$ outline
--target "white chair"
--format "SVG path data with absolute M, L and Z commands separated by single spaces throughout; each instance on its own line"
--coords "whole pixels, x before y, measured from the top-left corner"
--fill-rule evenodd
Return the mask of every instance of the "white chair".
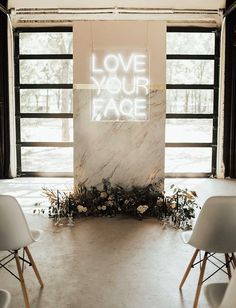
M 204 292 L 205 290 L 205 295 L 208 303 L 211 308 L 231 308 L 236 307 L 236 272 L 234 272 L 231 279 L 229 283 L 213 283 L 206 286 Z
M 44 285 L 31 254 L 29 250 L 28 245 L 36 241 L 40 238 L 41 230 L 30 230 L 22 210 L 18 202 L 14 197 L 5 195 L 1 195 L 0 198 L 0 251 L 9 251 L 9 254 L 0 261 L 0 268 L 3 267 L 14 276 L 18 278 L 20 281 L 25 303 L 26 308 L 30 308 L 28 296 L 25 283 L 23 274 L 23 270 L 24 266 L 21 267 L 21 261 L 25 262 L 32 266 L 38 280 L 42 288 Z M 13 259 L 15 259 L 18 273 L 19 277 L 18 277 L 5 266 Z M 18 254 L 20 249 L 23 249 L 23 255 L 22 257 Z M 28 261 L 24 257 L 25 252 L 28 255 Z
M 196 249 L 187 268 L 179 287 L 181 289 L 191 269 L 199 262 L 201 266 L 193 308 L 197 308 L 202 284 L 207 278 L 204 281 L 204 274 L 207 261 L 211 258 L 217 258 L 213 255 L 216 253 L 223 253 L 225 256 L 225 262 L 222 266 L 218 267 L 217 271 L 221 270 L 226 266 L 229 279 L 231 275 L 230 263 L 234 268 L 236 265 L 236 260 L 234 254 L 236 250 L 236 196 L 214 196 L 207 199 L 201 211 L 194 227 L 193 231 L 183 232 L 182 237 L 185 243 L 188 243 Z M 204 257 L 198 262 L 194 263 L 197 256 L 200 251 L 204 251 Z
M 0 308 L 8 308 L 10 303 L 11 297 L 10 293 L 8 291 L 1 289 L 0 290 Z

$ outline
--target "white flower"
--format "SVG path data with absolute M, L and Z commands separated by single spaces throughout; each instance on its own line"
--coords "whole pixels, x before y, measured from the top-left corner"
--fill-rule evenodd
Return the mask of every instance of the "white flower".
M 104 205 L 100 208 L 105 211 L 107 207 Z
M 87 207 L 84 207 L 83 205 L 79 205 L 78 204 L 77 209 L 79 213 L 86 212 L 87 211 Z
M 101 206 L 97 206 L 97 209 L 100 210 L 103 208 Z
M 100 193 L 100 197 L 104 199 L 107 198 L 108 194 L 104 191 Z
M 140 205 L 137 207 L 137 211 L 141 214 L 145 213 L 149 207 L 147 206 L 149 205 Z

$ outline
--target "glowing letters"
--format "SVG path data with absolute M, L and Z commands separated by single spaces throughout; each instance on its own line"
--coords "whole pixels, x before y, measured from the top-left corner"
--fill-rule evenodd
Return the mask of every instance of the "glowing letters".
M 121 53 L 115 53 L 111 54 L 108 54 L 102 57 L 100 56 L 98 60 L 95 54 L 92 55 L 92 70 L 91 81 L 93 85 L 93 89 L 92 106 L 91 110 L 92 114 L 92 120 L 97 121 L 142 121 L 148 119 L 149 97 L 149 84 L 148 73 L 147 56 L 144 54 L 137 54 L 131 53 L 128 57 L 124 57 Z

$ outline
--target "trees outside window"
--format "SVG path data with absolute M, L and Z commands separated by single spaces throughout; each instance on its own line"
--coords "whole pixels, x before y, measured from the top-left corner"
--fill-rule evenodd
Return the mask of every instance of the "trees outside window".
M 217 124 L 218 88 L 219 42 L 219 34 L 216 29 L 193 28 L 169 28 L 167 34 L 167 73 L 166 78 L 167 82 L 166 105 L 166 140 L 165 163 L 165 171 L 167 177 L 183 177 L 188 176 L 201 177 L 215 175 L 216 169 Z
M 72 28 L 24 28 L 15 30 L 15 50 L 16 74 L 15 78 L 16 90 L 16 118 L 17 140 L 17 163 L 18 175 L 41 175 L 68 176 L 72 175 L 73 169 L 73 110 L 72 95 L 73 83 Z

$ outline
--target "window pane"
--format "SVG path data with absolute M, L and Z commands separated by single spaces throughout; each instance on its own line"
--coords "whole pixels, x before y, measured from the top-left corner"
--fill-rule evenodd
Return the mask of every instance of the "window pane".
M 213 90 L 204 90 L 188 89 L 184 90 L 176 89 L 168 89 L 166 92 L 166 103 L 167 113 L 188 113 L 192 114 L 197 113 L 213 113 Z
M 212 150 L 211 148 L 175 148 L 167 147 L 165 150 L 165 173 L 175 173 L 184 172 L 189 173 L 193 172 L 196 173 L 207 172 L 211 172 Z
M 73 172 L 73 148 L 69 147 L 63 147 L 59 148 L 53 147 L 22 147 L 21 149 L 22 167 L 22 171 L 29 172 Z
M 208 142 L 208 143 L 212 142 L 212 130 L 213 120 L 211 119 L 167 119 L 166 122 L 166 142 L 196 142 L 194 143 L 200 142 L 198 143 Z
M 212 55 L 214 54 L 215 44 L 215 34 L 213 33 L 198 33 L 193 32 L 189 33 L 185 32 L 168 32 L 167 35 L 167 54 L 203 54 L 201 55 L 207 54 Z
M 20 104 L 21 104 L 20 108 L 22 113 L 38 113 L 36 112 L 43 113 L 73 113 L 72 100 L 72 89 L 20 89 Z
M 72 83 L 72 60 L 20 60 L 20 83 L 39 84 L 41 83 L 46 84 L 56 84 L 61 83 L 65 84 Z
M 167 60 L 167 83 L 170 84 L 214 84 L 214 60 Z
M 29 118 L 21 118 L 21 141 L 26 142 L 64 142 L 73 141 L 73 119 L 57 119 L 49 118 L 51 119 Z
M 32 33 L 20 33 L 19 39 L 20 49 L 20 54 L 72 54 L 72 46 L 73 38 L 72 40 L 73 32 L 45 32 L 39 33 L 34 32 Z

